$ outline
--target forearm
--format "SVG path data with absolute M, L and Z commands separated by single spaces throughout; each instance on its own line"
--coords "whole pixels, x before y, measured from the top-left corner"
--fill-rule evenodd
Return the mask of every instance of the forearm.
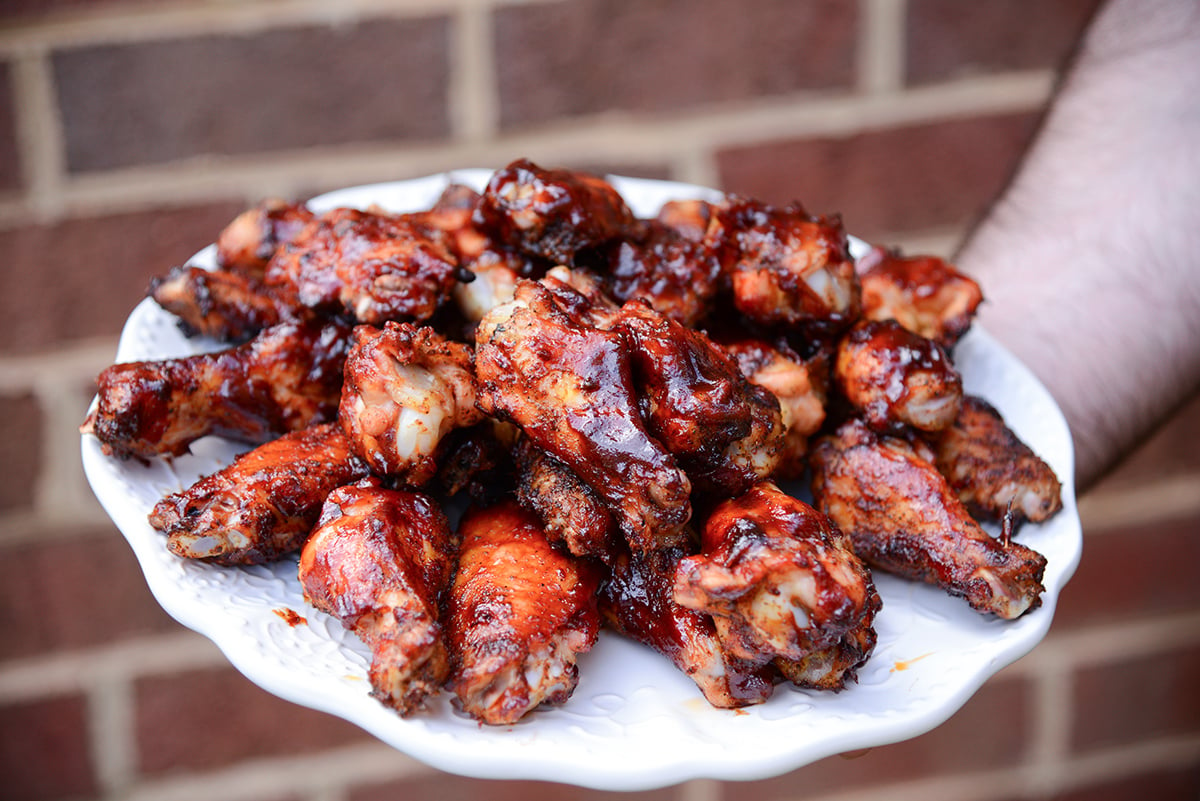
M 1200 385 L 1200 95 L 1192 86 L 1200 60 L 1200 8 L 1189 2 L 1116 0 L 1101 11 L 1016 178 L 958 255 L 958 264 L 981 282 L 987 300 L 980 312 L 980 322 L 1019 357 L 1044 381 L 1063 409 L 1076 442 L 1078 487 L 1085 489 Z

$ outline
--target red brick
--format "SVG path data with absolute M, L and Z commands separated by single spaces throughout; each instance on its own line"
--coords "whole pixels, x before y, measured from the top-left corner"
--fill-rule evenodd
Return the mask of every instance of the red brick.
M 1187 517 L 1110 530 L 1085 538 L 1080 566 L 1062 593 L 1056 614 L 1055 628 L 1126 621 L 1146 616 L 1200 610 L 1200 583 L 1196 579 L 1196 565 L 1200 563 L 1200 514 Z
M 91 767 L 91 755 L 86 733 L 86 705 L 82 696 L 65 696 L 0 706 L 0 794 L 8 801 L 41 801 L 45 799 L 79 798 L 97 792 L 97 785 Z
M 148 5 L 152 0 L 5 0 L 0 6 L 0 18 L 15 21 L 39 21 L 44 18 L 51 17 L 74 11 L 86 11 L 109 5 L 116 6 Z
M 1037 123 L 1035 114 L 1010 114 L 866 131 L 848 136 L 786 141 L 723 149 L 716 155 L 723 188 L 779 204 L 799 199 L 812 213 L 841 212 L 849 230 L 868 239 L 942 226 L 963 226 L 980 216 L 1008 179 Z
M 26 543 L 5 547 L 0 553 L 0 629 L 6 633 L 0 641 L 0 660 L 39 655 L 56 651 L 93 646 L 135 636 L 178 630 L 178 625 L 162 611 L 147 588 L 133 553 L 115 529 L 103 532 L 55 535 L 51 541 Z
M 1105 479 L 1090 490 L 1089 494 L 1101 493 L 1111 490 L 1145 485 L 1178 475 L 1200 473 L 1200 401 L 1200 391 L 1187 401 L 1112 472 Z
M 436 799 L 440 801 L 475 801 L 482 798 L 491 801 L 598 801 L 618 798 L 630 801 L 668 801 L 679 796 L 673 788 L 642 792 L 625 793 L 605 792 L 556 783 L 527 781 L 486 781 L 439 773 L 411 780 L 359 787 L 351 790 L 348 801 L 393 801 L 397 799 Z
M 187 39 L 85 47 L 54 53 L 53 64 L 65 135 L 68 169 L 78 172 L 173 161 L 209 154 L 246 154 L 349 143 L 438 139 L 448 134 L 447 89 L 448 84 L 449 22 L 443 17 L 400 20 L 377 19 L 349 25 L 287 29 L 242 36 L 206 36 Z
M 1182 768 L 1162 770 L 1114 780 L 1054 795 L 1054 801 L 1148 801 L 1196 801 L 1200 796 L 1200 765 L 1194 764 Z
M 873 748 L 863 755 L 852 758 L 831 757 L 780 777 L 754 782 L 726 784 L 721 801 L 769 801 L 794 798 L 925 777 L 939 773 L 1002 769 L 1018 764 L 1026 754 L 1033 712 L 1028 683 L 1013 679 L 998 679 L 988 683 L 958 712 L 942 725 L 923 735 L 901 743 Z
M 955 78 L 970 74 L 1059 67 L 1064 63 L 1098 5 L 1098 0 L 1052 0 L 1032 4 L 1021 0 L 979 0 L 966 4 L 958 0 L 909 0 L 906 24 L 907 79 L 914 84 Z
M 1200 684 L 1196 680 L 1200 673 L 1200 646 L 1192 646 L 1148 654 L 1130 654 L 1120 661 L 1081 668 L 1075 677 L 1072 746 L 1081 751 L 1139 742 L 1164 736 L 1200 734 Z M 1114 643 L 1114 653 L 1121 653 L 1120 643 Z
M 583 0 L 579 2 L 522 4 L 495 11 L 495 52 L 502 128 L 519 128 L 550 120 L 616 110 L 658 113 L 725 101 L 738 101 L 811 89 L 849 88 L 853 80 L 857 4 L 818 0 L 747 0 L 740 2 L 673 0 L 651 3 L 634 0 Z
M 29 352 L 83 337 L 118 334 L 129 311 L 144 297 L 150 277 L 164 273 L 216 238 L 217 234 L 241 209 L 243 204 L 233 202 L 65 220 L 51 225 L 31 225 L 0 231 L 0 283 L 6 290 L 0 294 L 0 354 Z
M 36 398 L 31 393 L 12 396 L 0 396 L 0 464 L 4 465 L 4 479 L 0 484 L 0 512 L 30 506 L 40 471 L 42 459 L 41 451 L 42 415 Z
M 254 685 L 230 667 L 143 678 L 135 684 L 135 728 L 140 769 L 148 775 L 174 771 L 198 771 L 229 765 L 245 760 L 308 753 L 363 740 L 369 736 L 346 721 L 281 700 Z
M 17 142 L 15 100 L 13 96 L 11 84 L 11 70 L 8 63 L 0 61 L 0 191 L 19 189 L 21 182 L 20 163 Z

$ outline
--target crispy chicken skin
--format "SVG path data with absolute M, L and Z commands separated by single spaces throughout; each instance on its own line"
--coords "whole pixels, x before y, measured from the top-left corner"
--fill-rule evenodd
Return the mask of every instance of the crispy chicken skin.
M 862 294 L 862 317 L 871 320 L 894 319 L 907 329 L 919 335 L 933 340 L 948 350 L 965 334 L 983 297 L 979 284 L 938 257 L 930 256 L 904 257 L 876 246 L 858 262 Z
M 476 365 L 479 409 L 516 424 L 534 445 L 552 454 L 599 495 L 614 514 L 626 539 L 637 549 L 661 547 L 684 540 L 683 528 L 690 516 L 690 481 L 667 451 L 647 433 L 640 416 L 633 387 L 627 341 L 621 333 L 593 328 L 566 311 L 549 288 L 524 279 L 517 288 L 515 300 L 489 312 L 477 329 Z
M 148 518 L 151 526 L 167 535 L 167 547 L 178 556 L 228 565 L 264 563 L 301 548 L 317 521 L 325 498 L 337 487 L 367 476 L 367 465 L 352 453 L 349 441 L 336 423 L 326 423 L 279 437 L 237 457 L 230 465 L 200 480 L 187 489 L 167 496 L 157 503 Z
M 418 216 L 339 208 L 324 214 L 310 223 L 291 241 L 277 251 L 266 268 L 266 283 L 293 291 L 301 304 L 324 313 L 347 313 L 360 323 L 380 325 L 387 321 L 425 321 L 449 298 L 460 271 L 449 233 L 422 222 Z
M 315 323 L 283 323 L 265 330 L 243 345 L 221 351 L 174 359 L 116 364 L 104 370 L 98 378 L 98 403 L 80 430 L 97 436 L 105 453 L 121 458 L 183 455 L 193 441 L 210 434 L 250 442 L 261 442 L 272 436 L 334 419 L 340 396 L 348 333 L 344 326 L 333 322 L 322 325 Z
M 632 347 L 635 382 L 643 399 L 648 430 L 678 461 L 696 488 L 729 496 L 742 493 L 757 480 L 771 475 L 778 463 L 784 430 L 778 400 L 767 390 L 746 379 L 735 360 L 702 332 L 687 327 L 636 300 L 622 306 L 612 325 L 625 334 Z
M 815 652 L 834 649 L 852 633 L 861 631 L 872 641 L 875 635 L 866 633 L 881 605 L 868 569 L 854 553 L 849 539 L 823 514 L 802 501 L 785 494 L 771 482 L 760 482 L 742 495 L 719 504 L 704 524 L 700 553 L 680 560 L 675 575 L 673 597 L 680 605 L 713 615 L 721 645 L 735 656 L 757 663 L 779 659 L 794 662 L 805 659 Z M 853 664 L 841 671 L 842 679 L 857 666 Z
M 826 418 L 826 382 L 818 377 L 812 363 L 804 360 L 785 344 L 773 345 L 761 339 L 738 339 L 731 342 L 722 342 L 722 346 L 737 362 L 741 371 L 753 383 L 771 392 L 779 403 L 784 433 L 775 470 L 772 476 L 782 479 L 795 479 L 803 475 L 809 438 L 817 432 Z
M 560 552 L 548 542 L 536 517 L 510 500 L 487 508 L 474 507 L 465 514 L 458 529 L 461 541 L 458 566 L 449 595 L 445 622 L 453 665 L 449 685 L 462 709 L 485 724 L 513 724 L 542 703 L 559 704 L 569 699 L 578 679 L 577 656 L 593 647 L 599 627 L 596 597 L 599 575 L 593 565 Z
M 440 621 L 441 604 L 453 575 L 457 549 L 448 521 L 435 500 L 418 493 L 384 488 L 372 477 L 358 483 L 336 489 L 326 498 L 319 522 L 302 551 L 299 563 L 299 577 L 306 601 L 318 610 L 331 614 L 362 639 L 372 652 L 369 676 L 373 696 L 404 716 L 421 707 L 427 697 L 437 693 L 449 674 L 449 658 Z
M 268 290 L 255 280 L 235 272 L 184 266 L 174 268 L 165 276 L 153 279 L 148 293 L 163 309 L 179 317 L 179 326 L 187 337 L 201 335 L 232 343 L 244 342 L 267 327 L 304 316 L 295 298 L 287 298 L 280 291 Z
M 518 476 L 517 497 L 522 506 L 535 512 L 541 520 L 547 537 L 554 543 L 564 545 L 573 555 L 595 557 L 609 563 L 620 539 L 616 524 L 611 514 L 594 492 L 564 464 L 523 437 L 515 446 L 514 455 Z
M 943 349 L 936 342 L 912 333 L 893 320 L 858 322 L 840 341 L 834 365 L 833 379 L 844 396 L 873 428 L 881 430 L 907 425 L 925 431 L 938 431 L 950 425 L 958 411 L 962 396 L 962 379 Z
M 412 485 L 421 485 L 436 472 L 435 453 L 443 437 L 452 430 L 477 424 L 483 417 L 475 405 L 475 390 L 471 349 L 463 344 L 448 341 L 431 328 L 390 322 L 380 329 L 369 326 L 356 326 L 344 369 L 345 380 L 338 417 L 358 454 L 379 474 L 401 476 Z
M 734 306 L 749 319 L 764 326 L 803 326 L 811 335 L 824 335 L 840 329 L 857 317 L 860 309 L 860 289 L 845 230 L 838 218 L 813 217 L 797 204 L 781 208 L 740 197 L 733 197 L 717 208 L 715 222 L 709 226 L 707 237 L 716 237 L 721 242 L 723 269 L 732 289 Z
M 867 661 L 874 649 L 877 641 L 877 634 L 873 624 L 873 617 L 866 616 L 860 624 L 845 634 L 840 641 L 829 647 L 814 651 L 796 660 L 777 658 L 773 664 L 787 681 L 801 688 L 836 692 L 845 689 L 848 683 L 856 679 L 858 669 Z
M 601 613 L 606 626 L 661 653 L 693 681 L 711 705 L 721 708 L 738 708 L 763 702 L 773 693 L 775 674 L 771 665 L 756 665 L 731 655 L 720 643 L 712 616 L 680 605 L 673 598 L 674 579 L 678 563 L 685 553 L 680 547 L 640 553 L 622 552 L 614 559 L 610 576 L 602 588 L 600 599 Z
M 617 191 L 603 179 L 580 172 L 558 169 L 546 169 L 522 158 L 495 172 L 484 190 L 475 214 L 475 220 L 480 228 L 499 242 L 527 254 L 562 264 L 571 264 L 576 253 L 623 236 L 634 222 L 634 217 Z
M 634 299 L 644 300 L 657 311 L 687 326 L 694 326 L 707 316 L 714 304 L 719 286 L 720 261 L 714 248 L 709 241 L 689 239 L 661 222 L 652 220 L 643 222 L 643 231 L 638 237 L 616 241 L 607 246 L 604 253 L 605 281 L 609 292 L 619 303 Z
M 936 464 L 960 499 L 973 512 L 994 520 L 1001 520 L 1010 508 L 1016 518 L 1042 523 L 1062 508 L 1061 484 L 1054 471 L 1008 428 L 998 411 L 981 398 L 966 395 L 954 423 L 931 438 Z
M 1032 549 L 1005 538 L 993 539 L 974 520 L 936 468 L 920 456 L 906 440 L 874 434 L 862 421 L 852 420 L 842 425 L 834 435 L 819 439 L 811 453 L 812 488 L 816 506 L 852 539 L 855 552 L 870 566 L 945 589 L 949 594 L 964 598 L 975 610 L 1011 620 L 1040 605 L 1045 558 Z
M 315 216 L 304 204 L 294 204 L 278 199 L 269 199 L 237 216 L 221 233 L 216 244 L 216 260 L 219 268 L 240 274 L 255 280 L 261 280 L 271 258 L 280 247 L 294 240 Z

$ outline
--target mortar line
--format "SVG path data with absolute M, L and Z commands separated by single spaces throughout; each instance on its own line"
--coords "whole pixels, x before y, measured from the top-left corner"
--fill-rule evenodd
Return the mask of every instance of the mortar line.
M 58 113 L 52 71 L 46 51 L 32 48 L 12 60 L 11 78 L 14 112 L 16 116 L 15 135 L 23 183 L 26 188 L 25 202 L 36 220 L 53 219 L 62 210 L 65 175 L 65 149 L 61 120 Z
M 494 137 L 497 131 L 499 102 L 493 67 L 494 62 L 492 4 L 486 0 L 461 0 L 454 18 L 453 42 L 451 49 L 451 78 L 449 102 L 454 135 L 457 140 L 476 142 Z
M 1027 751 L 1030 767 L 1030 782 L 1035 792 L 1051 792 L 1057 781 L 1058 767 L 1069 755 L 1069 743 L 1073 704 L 1074 672 L 1061 662 L 1043 659 L 1034 683 L 1034 702 L 1036 706 L 1035 726 Z
M 893 92 L 902 89 L 904 78 L 905 50 L 905 21 L 907 13 L 907 0 L 860 0 L 861 21 L 856 54 L 859 91 L 870 94 Z
M 269 3 L 225 3 L 167 7 L 150 6 L 66 12 L 47 20 L 41 20 L 0 30 L 0 56 L 20 54 L 30 50 L 124 44 L 210 35 L 243 34 L 308 26 L 349 24 L 376 19 L 420 18 L 453 11 L 454 0 L 343 0 L 336 4 L 321 0 L 275 0 Z M 492 6 L 552 2 L 564 0 L 472 0 Z
M 1094 493 L 1079 500 L 1079 508 L 1084 531 L 1090 536 L 1099 535 L 1133 525 L 1139 525 L 1181 518 L 1200 511 L 1200 471 L 1171 477 L 1151 484 Z
M 252 760 L 226 768 L 192 774 L 178 775 L 140 782 L 122 796 L 122 801 L 209 801 L 215 797 L 229 801 L 254 801 L 261 798 L 308 794 L 316 786 L 336 794 L 351 786 L 413 778 L 434 773 L 433 769 L 384 744 L 373 741 L 364 744 L 332 749 L 302 756 Z
M 124 793 L 134 782 L 136 754 L 132 689 L 128 678 L 114 673 L 107 673 L 94 681 L 88 691 L 88 732 L 94 769 L 102 791 L 108 796 L 118 796 Z
M 93 685 L 97 676 L 124 675 L 130 679 L 200 667 L 212 667 L 229 664 L 213 643 L 200 635 L 190 632 L 161 634 L 123 641 L 113 645 L 79 649 L 47 656 L 32 657 L 0 663 L 0 703 L 16 699 L 36 698 L 88 691 Z

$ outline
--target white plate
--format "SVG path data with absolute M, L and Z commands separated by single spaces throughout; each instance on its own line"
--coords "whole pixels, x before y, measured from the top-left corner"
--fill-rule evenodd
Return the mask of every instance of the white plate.
M 342 717 L 410 755 L 440 769 L 473 777 L 538 779 L 612 790 L 646 789 L 696 778 L 743 780 L 774 776 L 835 753 L 890 743 L 921 734 L 946 720 L 993 674 L 1033 648 L 1048 630 L 1060 591 L 1078 564 L 1082 540 L 1073 487 L 1073 450 L 1066 423 L 1049 394 L 1015 358 L 977 327 L 959 345 L 955 356 L 969 391 L 983 396 L 1000 409 L 1016 432 L 1052 465 L 1064 482 L 1064 509 L 1047 524 L 1023 527 L 1018 538 L 1048 557 L 1042 607 L 1011 623 L 980 615 L 937 590 L 882 575 L 876 581 L 885 606 L 877 619 L 878 645 L 855 685 L 838 694 L 801 691 L 782 684 L 767 703 L 736 712 L 711 708 L 688 679 L 653 651 L 608 633 L 580 661 L 580 682 L 571 700 L 560 708 L 540 710 L 512 727 L 484 727 L 452 709 L 443 692 L 428 712 L 404 720 L 368 696 L 368 651 L 334 619 L 305 606 L 292 559 L 262 567 L 224 568 L 175 558 L 145 519 L 154 502 L 224 465 L 243 447 L 212 438 L 196 443 L 190 456 L 145 465 L 106 458 L 92 436 L 82 438 L 83 466 L 96 495 L 134 549 L 154 596 L 175 619 L 214 640 L 237 669 L 263 688 L 283 698 Z M 312 200 L 314 209 L 375 204 L 398 211 L 428 208 L 450 179 L 481 188 L 490 172 L 471 170 L 420 179 L 340 190 Z M 184 339 L 171 317 L 147 299 L 131 313 L 119 342 L 118 362 L 186 355 L 216 344 Z M 669 198 L 715 196 L 711 190 L 668 182 L 612 178 L 637 214 L 649 217 Z M 192 263 L 211 265 L 213 248 L 198 253 Z M 305 621 L 288 623 L 289 609 Z

